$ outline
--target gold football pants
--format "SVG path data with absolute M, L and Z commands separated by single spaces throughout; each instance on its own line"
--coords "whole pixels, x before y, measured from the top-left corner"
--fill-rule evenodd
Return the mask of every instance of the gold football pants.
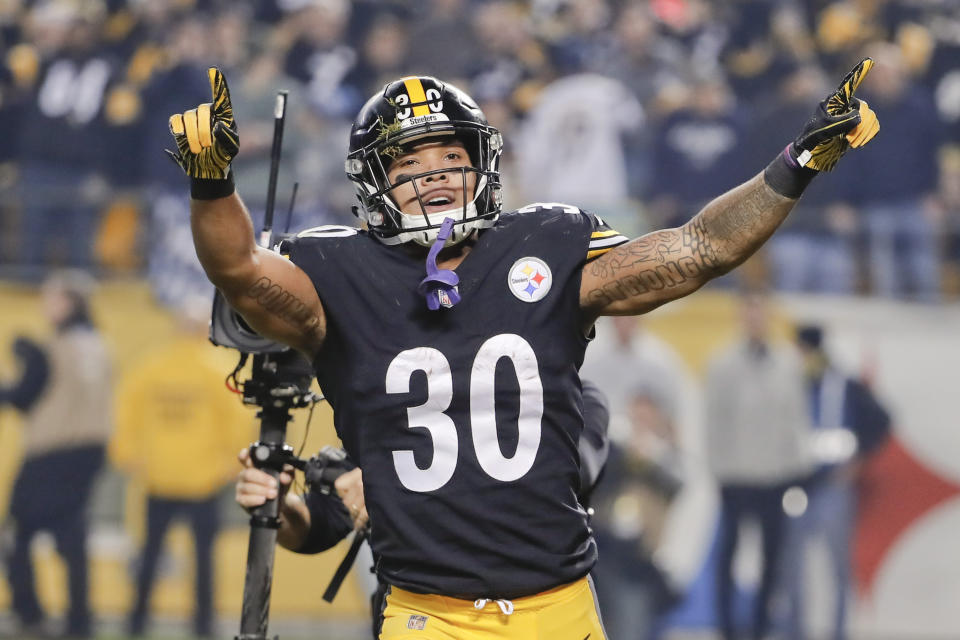
M 423 595 L 392 587 L 386 598 L 381 640 L 606 640 L 592 583 L 587 576 L 574 582 L 537 594 L 509 600 L 483 599 L 472 601 L 436 595 Z

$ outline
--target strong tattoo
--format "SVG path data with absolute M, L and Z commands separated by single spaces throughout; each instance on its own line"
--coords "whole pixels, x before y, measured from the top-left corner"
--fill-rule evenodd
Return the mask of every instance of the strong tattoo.
M 704 210 L 681 228 L 654 232 L 614 249 L 589 265 L 591 275 L 602 280 L 604 284 L 588 293 L 589 304 L 600 307 L 621 300 L 654 292 L 664 292 L 657 301 L 661 303 L 692 291 L 691 285 L 701 285 L 710 279 L 728 271 L 751 255 L 774 232 L 796 202 L 773 192 L 759 176 L 712 201 Z M 670 291 L 683 287 L 672 295 Z
M 715 271 L 719 265 L 716 253 L 705 232 L 702 220 L 696 218 L 682 228 L 651 233 L 618 248 L 593 262 L 589 267 L 591 275 L 606 281 L 602 287 L 594 289 L 588 294 L 591 304 L 603 305 L 630 297 L 680 286 L 694 279 L 703 279 L 705 272 Z
M 257 303 L 272 314 L 282 319 L 295 327 L 309 331 L 314 329 L 319 322 L 318 317 L 301 300 L 266 277 L 260 277 L 247 292 L 248 296 L 255 299 Z

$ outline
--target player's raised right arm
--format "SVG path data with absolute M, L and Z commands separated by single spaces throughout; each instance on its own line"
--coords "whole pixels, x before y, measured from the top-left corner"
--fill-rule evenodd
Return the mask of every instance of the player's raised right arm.
M 325 333 L 325 319 L 321 303 L 312 282 L 305 272 L 279 254 L 256 245 L 251 220 L 239 197 L 235 194 L 214 200 L 193 199 L 191 203 L 191 226 L 198 257 L 208 277 L 230 304 L 261 335 L 287 344 L 301 351 L 311 360 L 319 348 Z
M 226 82 L 219 70 L 212 68 L 208 70 L 213 102 L 170 117 L 170 129 L 177 145 L 177 152 L 167 152 L 191 179 L 191 228 L 198 257 L 209 279 L 253 328 L 262 335 L 294 347 L 312 359 L 321 344 L 325 331 L 325 319 L 321 303 L 311 280 L 302 270 L 285 258 L 256 244 L 251 218 L 236 192 L 229 165 L 238 150 L 239 139 Z

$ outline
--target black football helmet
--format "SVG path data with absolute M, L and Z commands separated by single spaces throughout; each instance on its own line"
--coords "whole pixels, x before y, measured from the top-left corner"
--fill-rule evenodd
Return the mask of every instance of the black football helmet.
M 425 246 L 432 245 L 445 218 L 454 218 L 454 225 L 447 244 L 454 244 L 467 238 L 474 230 L 493 226 L 501 210 L 501 187 L 499 173 L 499 162 L 503 144 L 501 134 L 488 124 L 484 114 L 468 95 L 454 86 L 428 76 L 410 76 L 390 83 L 367 101 L 353 124 L 345 170 L 355 186 L 360 204 L 353 211 L 384 244 L 399 244 L 412 241 Z M 459 169 L 465 192 L 464 205 L 447 211 L 427 213 L 424 201 L 420 199 L 421 214 L 413 215 L 401 212 L 391 194 L 397 186 L 417 179 L 432 173 L 454 173 L 458 170 L 442 169 L 406 177 L 396 184 L 390 184 L 387 173 L 390 162 L 406 146 L 424 138 L 452 136 L 464 144 L 473 166 Z M 477 174 L 474 195 L 466 193 L 468 171 Z

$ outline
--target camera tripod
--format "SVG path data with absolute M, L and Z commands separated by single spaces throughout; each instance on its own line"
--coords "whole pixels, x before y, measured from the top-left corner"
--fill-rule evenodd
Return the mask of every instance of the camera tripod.
M 309 406 L 322 398 L 309 389 L 312 373 L 309 363 L 294 350 L 276 353 L 254 354 L 252 377 L 243 384 L 244 403 L 258 406 L 261 425 L 259 440 L 250 447 L 253 464 L 277 479 L 286 463 L 302 470 L 308 469 L 308 462 L 295 456 L 292 448 L 285 443 L 286 428 L 291 416 L 291 409 Z M 278 498 L 274 498 L 251 510 L 250 530 L 240 629 L 235 640 L 267 640 L 267 628 L 277 532 L 280 527 Z

